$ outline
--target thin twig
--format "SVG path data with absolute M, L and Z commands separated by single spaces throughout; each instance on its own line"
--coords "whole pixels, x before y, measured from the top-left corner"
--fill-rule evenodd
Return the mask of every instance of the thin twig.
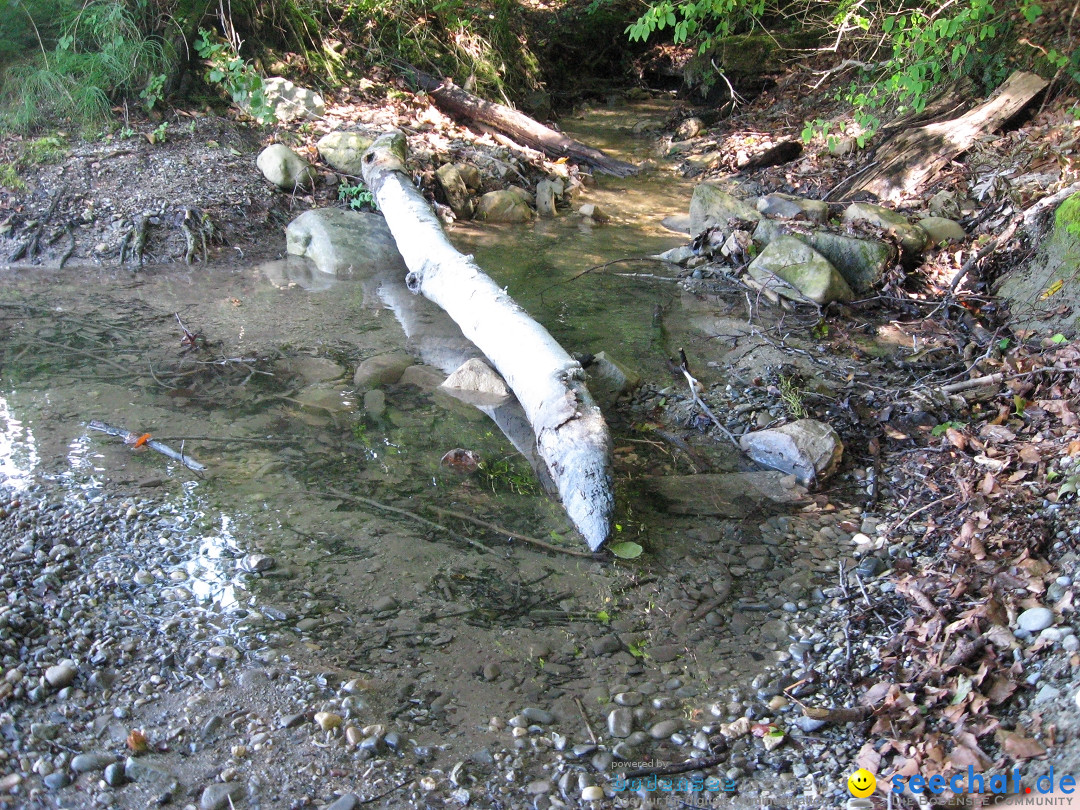
M 658 768 L 645 768 L 627 772 L 623 775 L 625 779 L 638 778 L 655 774 L 659 776 L 672 775 L 695 770 L 702 770 L 726 762 L 730 757 L 730 753 L 726 752 L 712 757 L 688 760 L 681 763 L 672 764 Z
M 452 517 L 472 523 L 501 535 L 505 535 L 539 547 L 549 551 L 583 557 L 592 558 L 597 556 L 591 552 L 586 552 L 575 549 L 566 548 L 554 545 L 542 540 L 507 529 L 496 524 L 485 521 L 465 513 L 431 505 L 425 505 L 425 507 L 438 514 Z
M 158 440 L 165 441 L 205 441 L 219 444 L 238 443 L 274 445 L 283 445 L 295 443 L 293 439 L 252 437 L 226 437 L 204 436 L 160 436 Z
M 132 375 L 132 368 L 110 360 L 88 351 L 75 348 L 64 344 L 46 340 L 42 338 L 34 336 L 28 336 L 26 340 L 49 346 L 64 349 L 73 353 L 88 357 L 97 361 L 111 366 L 129 375 Z
M 411 778 L 392 787 L 380 794 L 359 801 L 359 805 L 365 805 L 379 800 L 391 794 L 412 783 L 414 779 Z
M 958 495 L 954 493 L 926 504 L 908 515 L 898 523 L 892 527 L 891 531 L 895 532 L 915 516 L 935 506 L 958 497 Z
M 395 507 L 373 499 L 344 492 L 332 487 L 323 486 L 324 491 L 344 500 L 360 503 L 409 518 L 428 527 L 445 533 L 461 541 L 486 554 L 496 554 L 493 550 L 474 540 L 454 532 L 445 526 L 429 520 L 408 510 L 399 507 Z
M 698 388 L 703 387 L 701 383 L 693 377 L 689 370 L 685 351 L 680 347 L 680 368 L 688 383 L 692 399 L 710 419 L 713 423 L 731 442 L 735 447 L 741 451 L 738 440 L 719 420 L 698 394 Z
M 574 700 L 584 723 L 589 736 L 593 745 L 598 744 L 598 740 L 592 728 L 584 708 L 584 706 L 580 698 L 575 696 Z

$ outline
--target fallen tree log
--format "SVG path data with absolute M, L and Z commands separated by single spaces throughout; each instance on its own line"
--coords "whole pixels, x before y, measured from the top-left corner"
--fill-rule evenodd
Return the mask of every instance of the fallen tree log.
M 620 177 L 636 174 L 639 170 L 634 165 L 614 158 L 597 149 L 587 146 L 539 123 L 528 116 L 509 107 L 482 99 L 464 90 L 448 80 L 442 80 L 413 68 L 412 72 L 419 87 L 427 92 L 439 107 L 452 115 L 486 124 L 504 133 L 520 143 L 538 150 L 553 158 L 567 158 L 589 165 L 597 171 Z
M 883 201 L 899 202 L 903 197 L 917 194 L 926 183 L 934 179 L 956 157 L 969 149 L 981 134 L 995 131 L 1007 120 L 1025 107 L 1048 83 L 1034 73 L 1017 72 L 1013 74 L 991 97 L 959 117 L 903 131 L 879 147 L 870 171 L 848 187 L 841 186 L 828 195 L 827 200 L 848 197 L 857 192 L 870 192 Z
M 565 510 L 592 550 L 597 550 L 609 537 L 614 503 L 611 474 L 611 442 L 604 418 L 585 386 L 583 368 L 468 256 L 460 254 L 448 240 L 428 202 L 414 186 L 406 170 L 407 146 L 403 133 L 392 132 L 378 138 L 364 154 L 362 162 L 363 179 L 377 201 L 409 271 L 405 279 L 408 288 L 438 304 L 485 355 L 515 393 L 535 433 L 537 450 L 557 487 Z

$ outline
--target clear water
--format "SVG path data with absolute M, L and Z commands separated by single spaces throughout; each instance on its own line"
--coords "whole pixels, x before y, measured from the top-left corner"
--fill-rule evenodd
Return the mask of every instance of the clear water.
M 537 552 L 510 540 L 506 531 L 482 529 L 434 508 L 466 513 L 508 529 L 581 550 L 559 505 L 543 494 L 524 459 L 489 418 L 470 406 L 416 387 L 390 386 L 384 415 L 368 414 L 350 379 L 358 361 L 412 345 L 394 316 L 361 280 L 316 278 L 299 265 L 278 262 L 262 266 L 151 267 L 138 274 L 89 268 L 0 270 L 0 486 L 20 488 L 43 476 L 86 496 L 109 486 L 140 500 L 169 503 L 189 540 L 183 588 L 171 594 L 238 616 L 236 645 L 265 659 L 282 654 L 385 678 L 470 683 L 458 696 L 463 718 L 487 717 L 506 701 L 501 688 L 467 676 L 477 660 L 531 661 L 536 649 L 562 649 L 595 633 L 599 614 L 635 616 L 646 629 L 661 617 L 652 608 L 725 573 L 710 553 L 696 559 L 690 550 L 695 519 L 668 515 L 636 496 L 632 482 L 618 480 L 621 536 L 641 542 L 652 553 L 630 567 Z M 575 203 L 593 202 L 612 218 L 607 225 L 590 224 L 575 214 L 520 226 L 458 226 L 450 235 L 574 352 L 608 352 L 663 386 L 673 382 L 664 360 L 685 342 L 704 339 L 682 314 L 679 289 L 663 266 L 640 258 L 684 242 L 659 224 L 664 217 L 685 212 L 692 186 L 660 166 L 630 179 L 599 178 Z M 636 162 L 649 157 L 650 141 L 629 135 L 637 121 L 667 117 L 666 106 L 650 103 L 567 122 L 571 133 Z M 390 595 L 403 606 L 394 627 L 426 643 L 423 675 L 372 635 L 363 618 L 377 599 Z M 199 475 L 154 452 L 87 428 L 92 419 L 155 437 L 209 468 Z M 672 452 L 616 425 L 617 458 L 655 458 L 634 472 L 665 473 L 675 468 Z M 737 638 L 714 633 L 699 645 L 701 679 L 721 659 L 734 671 L 754 666 Z M 444 453 L 459 446 L 480 454 L 484 468 L 461 475 L 439 463 Z M 278 565 L 266 579 L 241 573 L 237 559 L 255 550 L 275 556 Z M 271 621 L 316 616 L 319 628 L 308 632 L 286 621 L 273 632 L 243 632 L 252 615 Z M 582 692 L 592 676 L 582 671 Z

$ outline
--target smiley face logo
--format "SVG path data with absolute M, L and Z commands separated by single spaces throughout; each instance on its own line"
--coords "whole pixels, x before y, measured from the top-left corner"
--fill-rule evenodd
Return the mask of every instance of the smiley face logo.
M 861 768 L 849 776 L 848 783 L 848 787 L 850 792 L 854 797 L 863 798 L 867 797 L 874 793 L 876 786 L 876 780 L 874 775 L 865 768 Z

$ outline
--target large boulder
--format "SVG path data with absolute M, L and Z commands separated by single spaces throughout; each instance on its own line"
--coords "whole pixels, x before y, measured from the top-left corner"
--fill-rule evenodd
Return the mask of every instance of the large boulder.
M 1080 193 L 1075 193 L 1061 203 L 1055 211 L 1051 232 L 1041 240 L 1038 250 L 1034 257 L 1005 275 L 994 291 L 1009 303 L 1011 320 L 1015 326 L 1036 329 L 1041 333 L 1049 335 L 1060 332 L 1072 337 L 1077 334 L 1080 323 L 1080 204 Z
M 743 200 L 728 192 L 716 183 L 705 182 L 695 186 L 690 205 L 690 235 L 695 236 L 710 227 L 717 225 L 725 227 L 730 219 L 746 220 L 756 222 L 762 219 L 762 215 L 753 204 Z
M 436 179 L 446 201 L 457 219 L 470 219 L 475 211 L 471 195 L 463 178 L 460 167 L 456 164 L 447 163 L 441 166 L 436 172 Z
M 317 92 L 297 85 L 283 77 L 273 77 L 263 81 L 263 90 L 265 99 L 274 112 L 276 118 L 282 122 L 293 120 L 298 118 L 311 119 L 321 118 L 325 113 L 325 102 Z
M 513 188 L 509 189 L 492 191 L 482 195 L 476 211 L 476 218 L 490 222 L 500 222 L 509 223 L 524 222 L 532 220 L 534 213 L 527 201 L 528 193 L 522 196 L 520 191 Z
M 398 383 L 404 371 L 415 363 L 415 359 L 410 355 L 404 352 L 394 352 L 371 357 L 361 362 L 354 373 L 353 384 L 357 391 L 364 391 Z
M 665 503 L 667 510 L 671 513 L 742 518 L 763 508 L 776 507 L 799 503 L 806 496 L 806 490 L 792 475 L 773 471 L 747 472 L 651 477 L 644 478 L 645 487 L 659 495 Z
M 362 177 L 362 165 L 361 158 L 364 151 L 370 146 L 374 139 L 362 133 L 349 131 L 334 131 L 323 136 L 317 143 L 317 148 L 320 156 L 324 161 L 338 172 L 355 177 Z
M 740 447 L 752 459 L 763 466 L 796 476 L 801 484 L 806 485 L 819 478 L 824 478 L 834 472 L 842 456 L 843 445 L 835 430 L 830 426 L 813 419 L 801 419 L 782 426 L 744 434 L 739 441 Z
M 926 231 L 915 225 L 904 215 L 885 207 L 863 202 L 857 202 L 849 205 L 843 213 L 842 222 L 850 224 L 862 222 L 878 228 L 896 238 L 905 252 L 917 254 L 927 248 L 928 238 Z
M 837 270 L 826 258 L 802 241 L 792 236 L 781 236 L 769 243 L 747 268 L 751 277 L 765 285 L 775 277 L 782 279 L 804 296 L 820 305 L 835 301 L 850 302 L 854 296 L 849 286 Z
M 287 250 L 291 254 L 308 257 L 321 272 L 336 275 L 356 274 L 365 276 L 390 268 L 406 272 L 404 263 L 383 217 L 377 214 L 331 208 L 308 211 L 293 220 L 286 228 Z
M 257 166 L 266 179 L 282 190 L 288 191 L 309 188 L 315 184 L 318 174 L 310 164 L 291 149 L 283 144 L 270 144 L 257 157 Z
M 856 237 L 822 228 L 815 229 L 809 232 L 790 232 L 778 222 L 762 218 L 753 234 L 754 242 L 765 246 L 775 239 L 785 235 L 789 235 L 806 243 L 823 256 L 838 270 L 854 293 L 862 293 L 875 289 L 881 281 L 886 271 L 895 265 L 898 257 L 894 246 L 877 239 Z

